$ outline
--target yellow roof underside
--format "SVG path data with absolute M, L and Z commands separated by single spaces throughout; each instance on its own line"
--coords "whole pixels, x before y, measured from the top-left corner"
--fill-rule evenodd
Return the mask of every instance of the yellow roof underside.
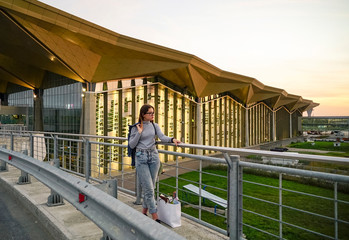
M 0 92 L 6 92 L 6 83 L 9 82 L 33 89 L 41 86 L 45 71 L 49 71 L 82 82 L 104 82 L 110 80 L 151 76 L 161 76 L 181 88 L 185 88 L 195 96 L 202 97 L 225 92 L 229 92 L 241 100 L 246 106 L 263 101 L 273 109 L 284 106 L 291 111 L 308 109 L 319 105 L 309 100 L 303 100 L 300 96 L 290 95 L 284 90 L 267 86 L 253 78 L 222 70 L 193 55 L 118 34 L 109 30 L 35 0 L 18 0 L 12 1 L 0 0 L 0 42 L 1 46 L 0 57 Z

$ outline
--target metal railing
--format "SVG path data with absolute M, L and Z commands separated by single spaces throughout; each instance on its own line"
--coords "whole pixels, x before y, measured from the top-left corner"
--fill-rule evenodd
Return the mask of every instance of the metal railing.
M 245 161 L 247 156 L 265 156 L 273 158 L 292 159 L 309 162 L 320 162 L 345 165 L 349 163 L 348 159 L 344 158 L 266 151 L 185 144 L 181 144 L 175 151 L 159 150 L 160 155 L 172 156 L 174 160 L 163 163 L 165 174 L 160 174 L 157 186 L 157 195 L 175 192 L 182 204 L 182 215 L 224 234 L 229 235 L 231 239 L 242 238 L 243 232 L 256 231 L 267 236 L 282 239 L 291 231 L 301 231 L 315 238 L 320 237 L 327 239 L 338 239 L 344 234 L 348 234 L 349 224 L 349 217 L 341 212 L 347 213 L 349 209 L 349 199 L 348 194 L 349 176 L 298 169 L 299 165 L 286 167 L 267 165 Z M 135 171 L 130 165 L 130 160 L 126 155 L 126 138 L 115 138 L 87 135 L 48 133 L 39 133 L 29 132 L 25 133 L 3 132 L 0 136 L 0 145 L 4 142 L 9 143 L 13 150 L 21 151 L 24 145 L 30 147 L 29 152 L 39 155 L 44 160 L 60 159 L 60 167 L 67 171 L 85 177 L 86 181 L 93 179 L 101 182 L 107 179 L 118 179 L 118 189 L 133 194 L 137 196 L 136 204 L 141 202 L 141 190 L 137 183 Z M 300 183 L 302 179 L 309 183 L 316 181 L 316 185 L 328 187 L 332 185 L 332 196 L 324 196 L 310 193 L 305 190 L 291 189 L 284 183 L 290 181 Z M 315 198 L 326 205 L 332 205 L 331 210 L 325 213 L 315 211 L 307 207 L 308 202 L 291 205 L 288 197 L 290 194 L 302 196 L 306 198 Z M 297 215 L 304 214 L 316 219 L 327 226 L 331 225 L 331 230 L 325 232 L 320 228 L 313 229 L 288 219 L 291 214 Z M 277 176 L 277 183 L 273 184 L 245 179 L 251 172 L 260 175 Z M 204 196 L 205 191 L 213 193 L 221 198 L 226 199 L 228 207 L 225 209 Z M 188 148 L 210 152 L 210 156 L 176 152 L 182 148 Z M 255 195 L 249 191 L 250 186 L 261 190 L 273 192 L 273 198 Z M 273 210 L 272 214 L 250 208 L 249 200 L 266 208 Z M 197 193 L 188 190 L 184 186 L 189 184 L 197 185 L 199 189 Z M 209 176 L 215 178 L 215 182 L 210 182 L 205 178 Z M 225 174 L 215 173 L 214 169 L 222 169 Z M 254 224 L 258 221 L 267 222 L 263 224 Z M 159 144 L 159 148 L 164 148 L 164 144 Z
M 33 176 L 72 204 L 74 207 L 85 215 L 104 231 L 106 239 L 184 239 L 184 238 L 158 223 L 149 219 L 139 212 L 120 201 L 112 196 L 89 183 L 84 181 L 77 177 L 64 171 L 26 155 L 10 150 L 5 149 L 4 146 L 0 148 L 0 158 L 1 160 L 18 168 Z
M 26 125 L 22 124 L 0 124 L 0 130 L 5 131 L 26 131 L 28 130 Z

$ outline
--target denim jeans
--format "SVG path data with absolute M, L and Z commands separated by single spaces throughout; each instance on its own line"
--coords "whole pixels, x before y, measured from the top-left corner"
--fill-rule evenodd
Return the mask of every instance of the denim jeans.
M 160 165 L 160 161 L 157 149 L 137 150 L 136 153 L 136 167 L 138 180 L 140 181 L 141 186 L 144 196 L 142 204 L 143 208 L 149 209 L 149 213 L 152 214 L 157 212 L 156 203 L 154 195 L 154 190 L 157 177 Z

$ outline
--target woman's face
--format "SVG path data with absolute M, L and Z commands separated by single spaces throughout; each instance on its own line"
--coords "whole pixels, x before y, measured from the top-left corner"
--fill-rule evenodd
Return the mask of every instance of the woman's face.
M 149 108 L 147 112 L 143 115 L 143 120 L 146 121 L 153 121 L 154 119 L 154 110 L 153 108 Z

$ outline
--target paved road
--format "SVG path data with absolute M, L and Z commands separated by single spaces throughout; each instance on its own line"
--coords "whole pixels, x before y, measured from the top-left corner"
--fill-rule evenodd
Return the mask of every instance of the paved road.
M 30 240 L 53 239 L 53 237 L 49 234 L 45 228 L 28 210 L 15 200 L 11 194 L 9 194 L 0 187 L 0 240 Z

